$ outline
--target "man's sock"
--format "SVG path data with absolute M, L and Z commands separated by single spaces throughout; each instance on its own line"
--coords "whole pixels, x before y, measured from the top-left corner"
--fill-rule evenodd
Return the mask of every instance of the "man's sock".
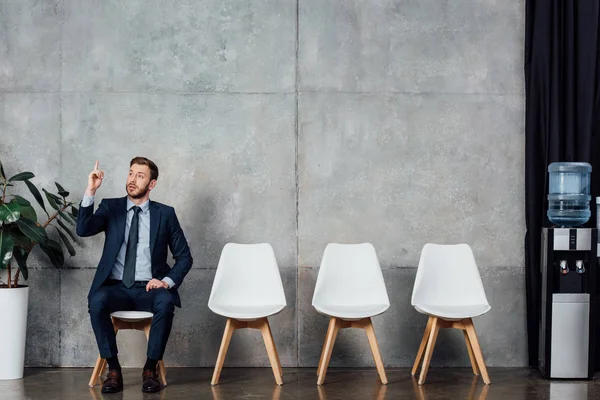
M 113 357 L 105 359 L 107 360 L 109 370 L 116 370 L 121 371 L 121 366 L 120 364 L 117 356 L 115 356 Z
M 148 370 L 156 371 L 157 364 L 159 360 L 155 360 L 150 358 L 147 358 L 147 360 L 145 364 L 143 369 L 146 370 L 150 369 Z

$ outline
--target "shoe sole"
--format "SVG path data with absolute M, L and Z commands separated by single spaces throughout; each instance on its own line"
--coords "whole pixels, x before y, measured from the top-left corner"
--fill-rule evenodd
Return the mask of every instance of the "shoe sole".
M 105 394 L 118 393 L 122 391 L 123 389 L 123 387 L 121 387 L 115 390 L 106 390 L 102 389 L 101 392 L 101 393 Z
M 147 393 L 154 393 L 158 392 L 162 390 L 162 387 L 156 390 L 153 390 L 142 388 L 142 392 Z

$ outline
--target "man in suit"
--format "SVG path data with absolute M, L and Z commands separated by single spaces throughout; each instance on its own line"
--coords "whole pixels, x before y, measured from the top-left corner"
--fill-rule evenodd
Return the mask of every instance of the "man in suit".
M 121 391 L 123 387 L 121 368 L 117 355 L 116 337 L 110 317 L 110 312 L 134 310 L 154 313 L 148 342 L 147 357 L 142 376 L 142 392 L 156 392 L 162 389 L 156 370 L 158 361 L 162 359 L 171 329 L 174 313 L 174 306 L 181 306 L 177 289 L 190 269 L 193 262 L 187 242 L 173 208 L 150 200 L 149 195 L 156 185 L 158 176 L 158 167 L 151 161 L 140 156 L 131 160 L 129 173 L 126 183 L 127 197 L 102 200 L 94 213 L 94 197 L 104 178 L 104 171 L 99 170 L 98 160 L 88 178 L 88 185 L 81 205 L 77 223 L 77 235 L 84 237 L 104 232 L 105 238 L 103 253 L 88 295 L 88 304 L 91 321 L 101 357 L 107 359 L 109 372 L 102 386 L 102 393 L 115 393 Z M 171 269 L 167 263 L 167 247 L 171 250 L 175 263 Z

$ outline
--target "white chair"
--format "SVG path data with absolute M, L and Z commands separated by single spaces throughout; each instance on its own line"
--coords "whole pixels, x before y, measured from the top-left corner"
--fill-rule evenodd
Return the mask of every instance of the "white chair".
M 449 245 L 426 244 L 422 251 L 415 281 L 411 303 L 418 312 L 429 316 L 425 330 L 411 374 L 415 375 L 424 354 L 424 359 L 418 384 L 424 384 L 438 334 L 441 328 L 457 328 L 463 331 L 474 375 L 478 375 L 480 370 L 485 384 L 491 384 L 473 323 L 472 318 L 485 314 L 491 308 L 487 300 L 479 272 L 471 249 L 467 244 Z
M 119 330 L 138 330 L 144 332 L 147 340 L 148 340 L 153 316 L 154 313 L 142 311 L 119 311 L 111 313 L 112 323 L 116 334 Z M 107 365 L 107 361 L 99 356 L 97 360 L 89 382 L 89 387 L 93 387 L 97 384 L 101 383 L 101 376 Z M 166 375 L 166 370 L 162 359 L 157 364 L 157 371 L 160 377 L 161 382 L 163 386 L 167 386 Z
M 327 245 L 324 253 L 316 283 L 312 304 L 318 312 L 330 317 L 329 327 L 319 363 L 317 384 L 322 385 L 324 381 L 336 337 L 339 329 L 348 328 L 358 328 L 365 329 L 380 378 L 383 384 L 387 384 L 387 378 L 375 334 L 371 318 L 384 312 L 389 308 L 390 304 L 381 270 L 374 247 L 371 243 L 355 244 L 338 244 L 332 243 Z
M 275 379 L 278 385 L 283 385 L 282 377 L 283 373 L 267 317 L 277 314 L 286 307 L 286 301 L 283 286 L 274 252 L 270 244 L 239 244 L 229 243 L 224 246 L 217 269 L 208 304 L 209 308 L 215 313 L 227 317 L 226 325 L 211 384 L 217 385 L 232 335 L 235 330 L 245 328 L 259 329 L 263 337 Z

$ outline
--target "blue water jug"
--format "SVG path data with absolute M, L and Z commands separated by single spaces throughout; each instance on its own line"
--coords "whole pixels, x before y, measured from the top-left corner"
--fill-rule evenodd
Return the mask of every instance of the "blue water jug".
M 589 204 L 591 199 L 590 190 L 590 181 L 592 168 L 590 164 L 581 162 L 556 162 L 550 164 L 548 168 L 549 176 L 549 181 L 548 208 L 547 215 L 550 221 L 554 224 L 561 227 L 574 227 L 583 225 L 588 221 L 591 215 Z

